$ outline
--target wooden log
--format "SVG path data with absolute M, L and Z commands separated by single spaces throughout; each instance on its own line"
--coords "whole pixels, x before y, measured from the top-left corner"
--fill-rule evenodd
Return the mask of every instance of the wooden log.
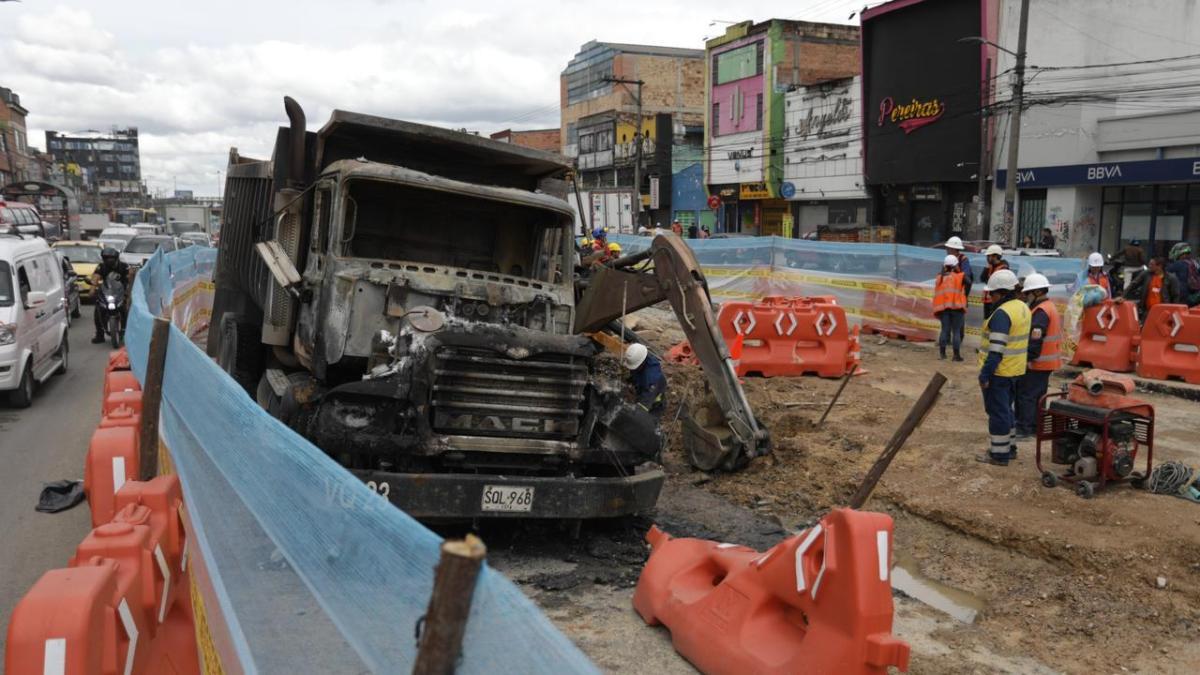
M 139 462 L 139 480 L 146 481 L 154 478 L 158 474 L 159 416 L 161 404 L 163 380 L 168 343 L 170 335 L 170 321 L 162 317 L 154 317 L 149 347 L 142 398 L 142 410 L 140 423 Z
M 820 427 L 838 400 L 857 369 L 856 367 L 850 369 L 845 375 L 829 404 L 815 426 Z
M 445 541 L 441 548 L 441 556 L 435 574 L 434 584 L 418 645 L 418 655 L 412 672 L 416 675 L 449 675 L 455 672 L 460 653 L 477 577 L 486 554 L 486 547 L 478 537 L 469 533 L 464 540 Z

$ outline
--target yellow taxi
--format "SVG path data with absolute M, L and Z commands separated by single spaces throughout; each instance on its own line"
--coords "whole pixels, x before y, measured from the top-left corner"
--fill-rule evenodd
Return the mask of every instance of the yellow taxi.
M 81 300 L 90 300 L 94 298 L 95 289 L 91 282 L 92 274 L 101 261 L 102 243 L 95 241 L 77 241 L 67 240 L 53 243 L 54 250 L 64 257 L 69 260 L 77 276 L 76 283 Z

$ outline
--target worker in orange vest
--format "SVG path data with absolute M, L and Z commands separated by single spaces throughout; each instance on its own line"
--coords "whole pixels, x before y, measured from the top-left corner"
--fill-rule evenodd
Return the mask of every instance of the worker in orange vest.
M 1031 326 L 1027 354 L 1027 370 L 1017 381 L 1016 402 L 1016 440 L 1030 439 L 1036 431 L 1038 404 L 1047 391 L 1050 376 L 1061 364 L 1061 349 L 1062 323 L 1056 307 L 1048 297 L 1049 281 L 1043 274 L 1033 273 L 1024 278 L 1023 290 L 1031 310 Z
M 952 254 L 944 257 L 942 271 L 936 276 L 933 300 L 933 313 L 940 320 L 941 327 L 938 342 L 940 360 L 946 359 L 946 348 L 948 343 L 953 347 L 953 361 L 963 362 L 960 350 L 963 337 L 967 302 L 963 272 L 959 270 L 959 259 Z
M 1087 258 L 1087 264 L 1088 270 L 1085 284 L 1100 286 L 1105 290 L 1108 298 L 1112 298 L 1112 292 L 1110 282 L 1103 268 L 1105 263 L 1103 255 L 1098 252 L 1092 252 Z
M 1001 246 L 993 244 L 988 246 L 985 250 L 987 265 L 981 272 L 980 277 L 981 282 L 986 283 L 993 274 L 1000 270 L 1005 270 L 1010 269 L 1008 262 L 1003 259 L 1003 252 Z M 993 297 L 995 295 L 985 290 L 983 297 L 983 308 L 984 312 L 983 316 L 985 320 L 989 318 L 994 308 Z

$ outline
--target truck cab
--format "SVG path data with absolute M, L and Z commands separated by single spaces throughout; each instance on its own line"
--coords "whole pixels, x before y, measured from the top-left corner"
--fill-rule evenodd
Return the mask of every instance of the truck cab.
M 596 343 L 576 333 L 572 237 L 574 213 L 565 200 L 565 158 L 440 129 L 335 110 L 331 122 L 315 135 L 304 133 L 302 123 L 280 130 L 273 162 L 247 160 L 232 152 L 218 261 L 210 353 L 270 411 L 413 516 L 427 519 L 519 516 L 574 519 L 624 515 L 650 510 L 663 483 L 655 419 L 624 399 L 619 370 L 598 368 Z

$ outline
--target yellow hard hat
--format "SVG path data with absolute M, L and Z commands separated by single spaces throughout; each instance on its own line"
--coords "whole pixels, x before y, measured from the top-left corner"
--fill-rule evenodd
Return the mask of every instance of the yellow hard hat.
M 617 253 L 621 253 L 621 248 L 619 244 L 614 242 L 608 244 L 608 251 Z

